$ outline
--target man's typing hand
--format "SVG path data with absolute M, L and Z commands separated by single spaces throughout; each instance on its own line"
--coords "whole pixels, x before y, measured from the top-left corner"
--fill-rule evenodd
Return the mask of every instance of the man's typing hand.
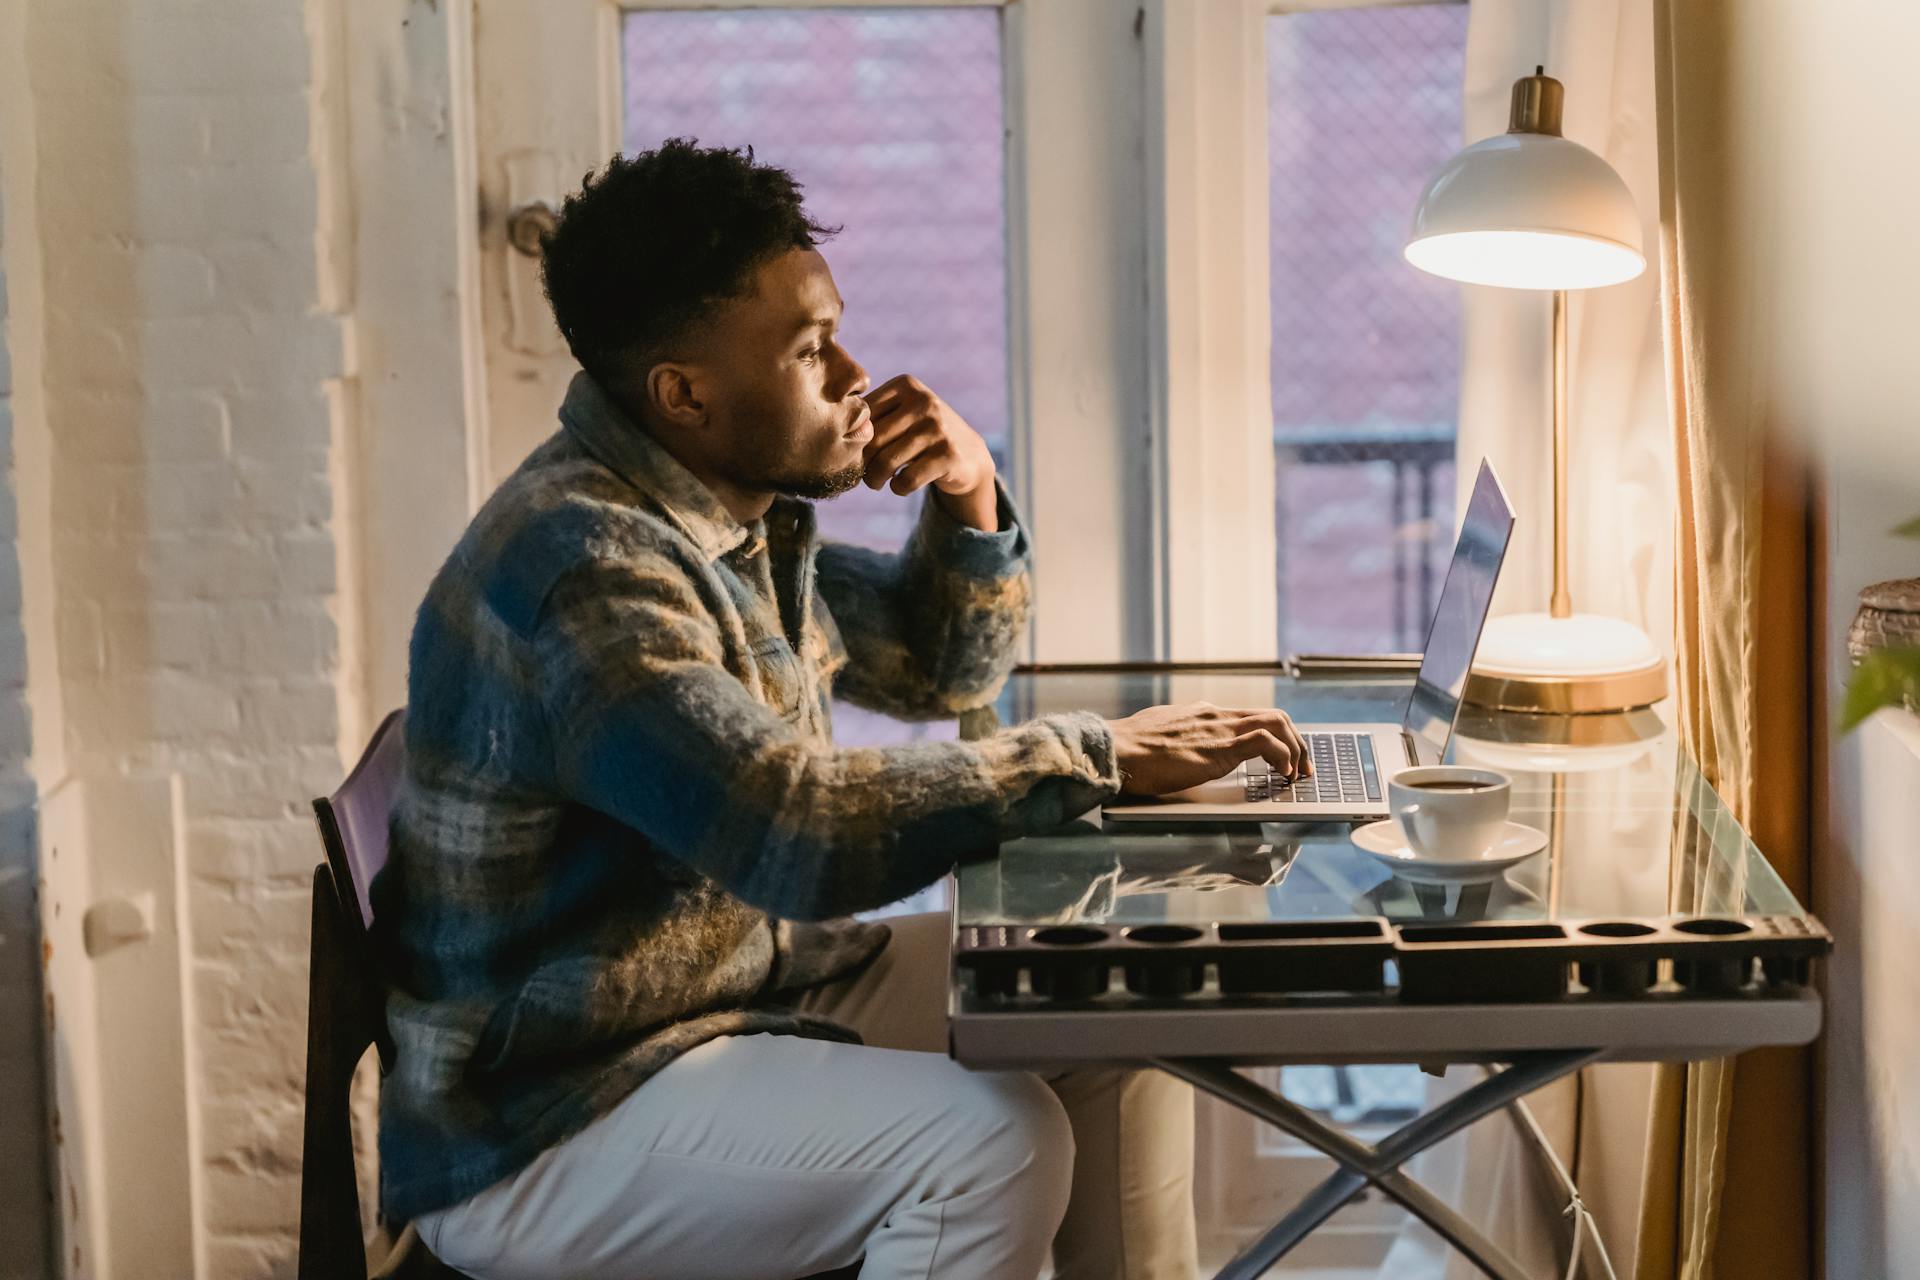
M 1312 775 L 1312 764 L 1303 740 L 1286 713 L 1276 709 L 1230 709 L 1203 703 L 1153 707 L 1109 723 L 1124 794 L 1157 796 L 1205 783 L 1226 775 L 1245 759 L 1264 758 L 1276 772 L 1290 777 Z

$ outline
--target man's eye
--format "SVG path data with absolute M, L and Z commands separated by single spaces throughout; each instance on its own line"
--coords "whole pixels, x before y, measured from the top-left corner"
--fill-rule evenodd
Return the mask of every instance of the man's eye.
M 802 351 L 799 357 L 805 360 L 810 360 L 818 357 L 820 353 L 820 349 L 816 347 L 812 347 Z

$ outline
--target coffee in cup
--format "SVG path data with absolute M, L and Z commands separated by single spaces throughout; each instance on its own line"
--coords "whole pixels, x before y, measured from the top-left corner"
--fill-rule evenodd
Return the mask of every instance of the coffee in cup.
M 1388 779 L 1389 808 L 1414 853 L 1438 861 L 1471 861 L 1477 859 L 1500 838 L 1508 818 L 1511 796 L 1510 778 L 1496 771 L 1466 766 L 1428 766 L 1403 769 Z

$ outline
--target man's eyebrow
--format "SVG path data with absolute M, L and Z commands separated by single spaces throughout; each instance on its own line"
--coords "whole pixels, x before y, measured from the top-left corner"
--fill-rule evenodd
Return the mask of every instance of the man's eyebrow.
M 841 314 L 823 314 L 807 317 L 794 327 L 793 331 L 796 335 L 814 328 L 832 328 L 837 325 L 844 311 L 844 304 L 842 304 Z

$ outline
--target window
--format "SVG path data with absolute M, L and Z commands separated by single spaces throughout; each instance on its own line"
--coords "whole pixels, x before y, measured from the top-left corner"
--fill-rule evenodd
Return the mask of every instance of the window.
M 1401 255 L 1409 217 L 1428 175 L 1461 145 L 1461 88 L 1468 5 L 1434 4 L 1281 14 L 1267 18 L 1271 353 L 1280 653 L 1414 651 L 1421 647 L 1451 546 L 1459 345 L 1458 286 L 1411 268 Z
M 991 8 L 795 9 L 723 11 L 633 11 L 623 16 L 623 142 L 628 151 L 650 149 L 669 136 L 693 136 L 706 145 L 754 146 L 756 157 L 793 171 L 816 220 L 845 229 L 822 246 L 847 305 L 843 341 L 878 384 L 899 372 L 918 375 L 984 435 L 1004 474 L 1009 454 L 1005 184 L 999 11 Z M 920 502 L 862 488 L 818 507 L 823 534 L 885 550 L 902 546 Z

